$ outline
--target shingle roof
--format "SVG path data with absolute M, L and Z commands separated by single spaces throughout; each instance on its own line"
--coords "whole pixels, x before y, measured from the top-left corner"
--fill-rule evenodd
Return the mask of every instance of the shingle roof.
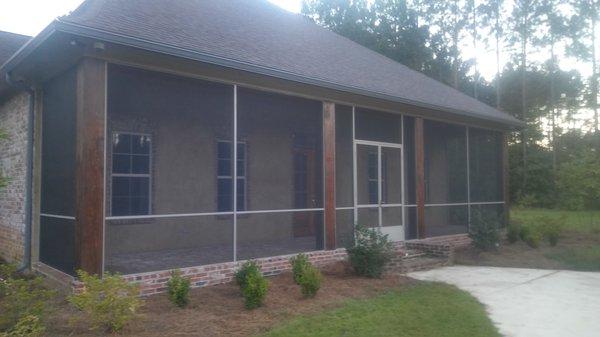
M 459 113 L 513 125 L 520 124 L 518 120 L 450 87 L 317 25 L 302 15 L 288 12 L 264 0 L 86 0 L 78 9 L 60 21 L 124 36 L 251 65 L 316 81 L 371 94 L 402 100 L 407 103 L 429 107 L 453 113 Z
M 2 31 L 0 31 L 0 65 L 7 61 L 17 50 L 27 42 L 31 37 L 23 35 Z

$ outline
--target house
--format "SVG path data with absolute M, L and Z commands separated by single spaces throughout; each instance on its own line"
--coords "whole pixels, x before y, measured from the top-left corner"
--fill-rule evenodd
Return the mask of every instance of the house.
M 59 18 L 25 44 L 22 37 L 0 37 L 1 74 L 4 80 L 0 85 L 0 124 L 9 134 L 11 140 L 2 142 L 1 169 L 12 178 L 7 188 L 0 192 L 0 254 L 46 274 L 66 276 L 81 268 L 92 273 L 119 272 L 136 281 L 163 277 L 165 269 L 186 268 L 186 273 L 218 270 L 221 274 L 207 281 L 198 276 L 196 286 L 231 278 L 231 269 L 241 260 L 281 261 L 290 253 L 311 252 L 322 259 L 338 258 L 352 241 L 355 223 L 377 228 L 398 242 L 433 237 L 464 238 L 470 225 L 483 216 L 503 222 L 507 215 L 507 133 L 521 126 L 521 122 L 462 93 L 320 27 L 301 15 L 289 13 L 261 0 L 242 1 L 87 0 L 68 16 Z M 8 59 L 5 50 L 15 52 Z

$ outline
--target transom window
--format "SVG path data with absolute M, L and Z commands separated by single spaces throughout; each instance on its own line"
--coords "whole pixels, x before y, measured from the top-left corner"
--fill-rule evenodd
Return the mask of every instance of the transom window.
M 233 211 L 233 197 L 232 174 L 233 167 L 231 160 L 233 156 L 231 144 L 231 141 L 218 140 L 217 143 L 217 211 L 222 212 Z M 246 146 L 245 142 L 238 142 L 237 147 L 237 173 L 236 177 L 237 187 L 237 210 L 241 211 L 246 210 Z
M 112 146 L 111 203 L 111 215 L 116 216 L 139 215 L 146 215 L 150 214 L 150 198 L 151 136 L 146 134 L 138 134 L 117 132 L 113 134 Z

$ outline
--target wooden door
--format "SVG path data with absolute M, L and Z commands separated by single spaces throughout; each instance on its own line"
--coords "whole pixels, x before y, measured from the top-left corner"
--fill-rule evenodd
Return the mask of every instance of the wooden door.
M 294 149 L 294 205 L 296 209 L 311 208 L 317 207 L 316 190 L 316 184 L 315 149 Z M 316 232 L 315 212 L 295 212 L 293 219 L 293 233 L 294 237 L 314 236 Z

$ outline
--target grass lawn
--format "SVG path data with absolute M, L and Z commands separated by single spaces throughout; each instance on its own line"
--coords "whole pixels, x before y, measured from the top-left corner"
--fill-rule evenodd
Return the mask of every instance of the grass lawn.
M 562 230 L 557 246 L 552 247 L 544 240 L 538 249 L 531 248 L 521 241 L 511 244 L 506 241 L 501 242 L 501 247 L 495 252 L 482 252 L 472 248 L 468 248 L 457 253 L 456 262 L 460 264 L 512 267 L 556 269 L 565 269 L 583 271 L 600 271 L 600 211 L 569 211 L 538 209 L 512 209 L 511 214 L 511 222 L 524 226 L 535 228 L 542 228 L 549 219 L 558 219 Z
M 425 283 L 412 286 L 405 289 L 393 291 L 371 299 L 355 300 L 350 301 L 341 307 L 321 313 L 297 318 L 268 332 L 265 336 L 392 336 L 415 337 L 444 336 L 448 337 L 491 336 L 500 336 L 497 330 L 487 316 L 483 306 L 469 294 L 452 286 L 436 283 Z
M 540 209 L 512 209 L 510 214 L 511 219 L 524 225 L 532 224 L 539 220 L 538 219 L 546 217 L 561 219 L 562 220 L 563 229 L 568 232 L 574 232 L 582 234 L 590 234 L 595 235 L 600 234 L 600 211 L 569 211 Z

